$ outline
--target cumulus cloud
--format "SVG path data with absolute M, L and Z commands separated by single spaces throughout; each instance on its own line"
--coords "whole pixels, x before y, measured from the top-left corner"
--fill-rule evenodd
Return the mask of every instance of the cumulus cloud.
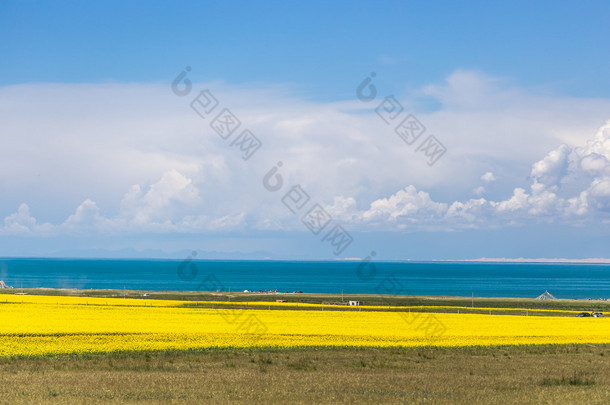
M 2 234 L 14 235 L 41 234 L 48 236 L 63 234 L 83 234 L 149 232 L 193 232 L 211 230 L 221 230 L 240 227 L 244 223 L 245 213 L 217 217 L 202 215 L 189 215 L 189 211 L 195 210 L 201 201 L 198 189 L 192 185 L 193 181 L 174 169 L 163 174 L 159 180 L 144 189 L 139 185 L 132 185 L 122 199 L 119 213 L 114 216 L 105 216 L 96 202 L 88 199 L 81 203 L 76 209 L 63 223 L 56 225 L 48 223 L 39 225 L 35 217 L 31 216 L 28 204 L 21 204 L 17 212 L 4 218 L 4 227 L 0 229 Z
M 39 234 L 45 234 L 51 231 L 53 227 L 51 224 L 46 223 L 42 224 L 38 224 L 36 219 L 30 213 L 30 209 L 28 205 L 24 203 L 21 203 L 16 212 L 4 218 L 4 227 L 0 229 L 0 234 L 10 234 L 25 235 L 34 233 Z
M 93 230 L 102 226 L 103 219 L 100 214 L 100 210 L 96 203 L 88 199 L 78 206 L 74 214 L 70 215 L 62 225 L 67 228 L 74 230 Z
M 486 183 L 490 183 L 496 181 L 496 179 L 495 175 L 491 172 L 486 172 L 481 176 L 481 180 L 482 180 Z
M 566 145 L 561 145 L 558 149 L 552 151 L 544 158 L 533 165 L 531 172 L 531 176 L 535 182 L 554 188 L 558 188 L 558 182 L 565 177 L 570 161 L 569 159 L 572 149 Z
M 593 208 L 598 210 L 610 213 L 610 177 L 606 176 L 594 179 L 589 187 L 585 192 L 584 197 L 587 201 Z
M 517 186 L 510 197 L 499 201 L 488 200 L 483 198 L 447 203 L 433 201 L 427 193 L 410 186 L 389 197 L 376 200 L 371 203 L 369 209 L 357 211 L 353 199 L 337 198 L 334 204 L 328 207 L 330 212 L 340 216 L 343 209 L 349 214 L 342 219 L 356 219 L 358 223 L 378 224 L 380 220 L 394 224 L 398 223 L 400 228 L 422 229 L 434 224 L 442 225 L 447 229 L 470 227 L 501 226 L 521 221 L 570 222 L 579 223 L 582 218 L 593 220 L 608 220 L 610 216 L 610 176 L 606 175 L 610 169 L 607 157 L 610 152 L 610 120 L 597 131 L 593 140 L 587 143 L 587 147 L 560 146 L 532 165 L 530 190 Z M 492 172 L 487 172 L 480 179 L 490 182 L 496 179 Z M 481 187 L 474 190 L 483 193 L 485 188 Z
M 389 197 L 377 200 L 370 204 L 370 208 L 362 213 L 362 219 L 367 222 L 372 221 L 390 221 L 394 222 L 399 218 L 417 218 L 424 221 L 429 217 L 435 217 L 447 210 L 447 205 L 443 203 L 439 203 L 435 202 L 431 199 L 429 194 L 423 191 L 417 191 L 414 186 L 409 186 L 404 189 Z
M 172 170 L 164 173 L 159 181 L 151 185 L 147 191 L 143 192 L 140 185 L 133 185 L 121 201 L 121 217 L 128 218 L 136 225 L 148 224 L 153 221 L 161 219 L 171 219 L 175 217 L 181 207 L 184 208 L 198 204 L 200 200 L 199 190 L 192 184 L 192 179 L 188 178 L 175 170 Z

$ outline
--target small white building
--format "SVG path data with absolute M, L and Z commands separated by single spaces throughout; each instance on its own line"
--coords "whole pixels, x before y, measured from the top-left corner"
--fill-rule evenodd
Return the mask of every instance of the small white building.
M 361 305 L 360 301 L 351 301 L 351 300 L 348 302 L 349 306 L 359 306 Z

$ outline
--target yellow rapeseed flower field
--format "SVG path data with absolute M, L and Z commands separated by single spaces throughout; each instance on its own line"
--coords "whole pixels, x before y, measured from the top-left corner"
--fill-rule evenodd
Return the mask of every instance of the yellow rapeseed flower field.
M 355 311 L 323 311 L 317 306 L 302 310 L 287 310 L 275 305 L 268 309 L 208 309 L 183 307 L 184 301 L 147 301 L 131 299 L 41 296 L 10 296 L 0 298 L 0 356 L 179 349 L 241 347 L 361 346 L 421 346 L 426 345 L 445 346 L 592 343 L 610 343 L 610 319 L 590 318 L 496 315 Z

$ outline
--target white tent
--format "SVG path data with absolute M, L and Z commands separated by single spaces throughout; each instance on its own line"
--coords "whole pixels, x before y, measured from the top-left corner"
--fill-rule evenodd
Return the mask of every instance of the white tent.
M 545 290 L 545 292 L 536 298 L 540 300 L 555 299 L 555 297 L 551 295 L 548 291 Z

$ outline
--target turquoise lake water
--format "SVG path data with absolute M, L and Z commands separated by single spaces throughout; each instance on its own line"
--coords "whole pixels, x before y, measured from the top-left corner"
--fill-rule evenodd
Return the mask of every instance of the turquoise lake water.
M 19 259 L 0 259 L 0 280 L 13 287 L 94 288 L 150 290 L 211 291 L 276 290 L 280 292 L 300 291 L 305 292 L 336 293 L 390 294 L 466 296 L 491 297 L 535 297 L 547 290 L 557 298 L 610 298 L 610 264 L 479 263 L 466 262 L 383 262 L 373 263 L 354 261 L 318 262 L 268 261 L 169 260 Z

